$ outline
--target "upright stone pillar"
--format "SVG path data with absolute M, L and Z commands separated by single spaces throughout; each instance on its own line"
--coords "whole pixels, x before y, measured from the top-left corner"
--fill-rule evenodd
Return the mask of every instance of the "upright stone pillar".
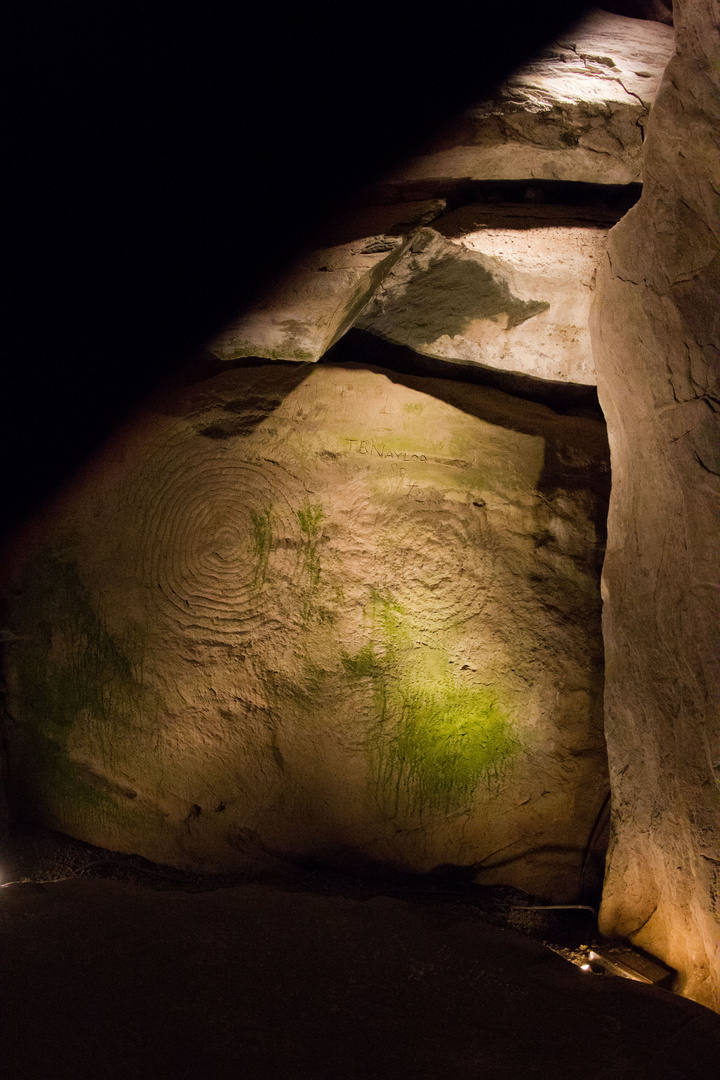
M 720 727 L 718 716 L 718 505 L 720 462 L 718 371 L 720 367 L 720 3 L 716 0 L 675 0 L 677 52 L 669 64 L 650 118 L 645 150 L 643 198 L 610 233 L 608 257 L 600 276 L 591 325 L 601 401 L 608 422 L 613 475 L 608 548 L 603 582 L 606 659 L 606 727 L 613 794 L 613 832 L 601 914 L 601 929 L 607 934 L 627 936 L 677 969 L 681 993 L 720 1011 Z

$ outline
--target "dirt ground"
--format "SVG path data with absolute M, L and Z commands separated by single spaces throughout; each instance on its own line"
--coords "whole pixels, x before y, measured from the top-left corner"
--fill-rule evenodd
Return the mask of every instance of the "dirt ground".
M 27 882 L 0 889 L 0 930 L 3 977 L 1 1080 L 343 1080 L 679 1080 L 714 1080 L 720 1069 L 720 1016 L 667 991 L 620 978 L 588 974 L 536 940 L 493 922 L 477 907 L 437 894 L 431 899 L 387 894 L 388 889 L 341 890 L 310 883 L 249 882 L 199 889 L 179 880 L 154 883 L 115 869 L 111 878 L 77 876 L 43 884 Z

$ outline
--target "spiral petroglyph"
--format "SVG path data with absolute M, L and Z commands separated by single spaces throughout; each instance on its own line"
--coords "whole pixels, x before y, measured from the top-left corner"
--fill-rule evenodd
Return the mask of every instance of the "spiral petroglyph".
M 297 532 L 297 506 L 303 502 L 303 484 L 285 468 L 272 461 L 246 460 L 236 439 L 227 444 L 203 438 L 186 429 L 157 447 L 138 475 L 133 477 L 125 498 L 132 503 L 139 572 L 142 582 L 151 589 L 163 619 L 180 633 L 203 633 L 231 637 L 268 632 L 278 625 L 280 613 L 267 595 L 287 572 L 281 553 Z

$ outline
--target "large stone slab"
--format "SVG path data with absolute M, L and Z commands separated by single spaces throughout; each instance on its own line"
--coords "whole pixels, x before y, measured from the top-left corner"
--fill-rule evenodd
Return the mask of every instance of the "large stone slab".
M 549 217 L 534 220 L 505 213 L 502 226 L 496 226 L 492 209 L 471 206 L 420 232 L 356 321 L 356 326 L 428 356 L 559 382 L 593 385 L 595 378 L 588 324 L 598 262 L 604 252 L 607 229 L 588 222 L 557 224 Z
M 575 898 L 581 857 L 606 789 L 602 724 L 597 529 L 602 527 L 608 466 L 602 422 L 563 416 L 488 388 L 405 377 L 350 366 L 271 366 L 231 370 L 198 386 L 127 433 L 54 523 L 45 549 L 29 567 L 14 609 L 11 660 L 14 761 L 31 803 L 45 823 L 90 842 L 182 866 L 206 869 L 267 865 L 278 859 L 314 857 L 341 864 L 374 861 L 423 871 L 444 863 L 472 867 L 482 881 L 509 883 L 559 900 Z
M 613 788 L 614 839 L 603 899 L 602 928 L 608 932 L 627 935 L 681 972 L 681 986 L 685 994 L 720 1011 L 720 720 L 718 716 L 718 608 L 717 604 L 719 459 L 718 386 L 720 347 L 720 219 L 718 129 L 720 125 L 720 5 L 714 0 L 682 0 L 674 5 L 679 54 L 670 63 L 649 125 L 642 200 L 610 234 L 609 255 L 602 269 L 593 320 L 599 395 L 608 421 L 613 463 L 608 549 L 604 572 L 604 624 L 607 662 L 606 719 Z
M 520 68 L 490 99 L 466 111 L 461 120 L 388 180 L 387 191 L 442 191 L 466 181 L 544 178 L 607 184 L 624 184 L 640 180 L 643 131 L 664 69 L 673 51 L 673 29 L 660 23 L 624 17 L 595 10 L 546 49 L 542 57 Z
M 274 288 L 254 305 L 252 310 L 229 327 L 209 345 L 208 350 L 224 362 L 250 356 L 280 360 L 317 361 L 352 323 L 392 264 L 402 253 L 404 243 L 401 238 L 380 235 L 363 239 L 357 242 L 311 252 L 289 271 Z
M 247 357 L 316 362 L 349 327 L 405 248 L 408 239 L 421 225 L 438 215 L 444 207 L 444 201 L 435 199 L 400 205 L 360 205 L 334 220 L 328 227 L 320 249 L 307 254 L 289 269 L 271 289 L 209 345 L 209 351 L 223 362 Z

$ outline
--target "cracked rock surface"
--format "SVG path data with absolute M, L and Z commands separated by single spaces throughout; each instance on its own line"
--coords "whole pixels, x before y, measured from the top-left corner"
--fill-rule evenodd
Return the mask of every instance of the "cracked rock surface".
M 428 191 L 462 181 L 542 178 L 606 184 L 624 184 L 640 180 L 643 132 L 664 69 L 673 51 L 673 27 L 595 10 L 550 46 L 540 58 L 522 67 L 489 100 L 467 110 L 459 124 L 429 145 L 425 153 L 397 172 L 386 185 L 399 193 L 409 188 Z

